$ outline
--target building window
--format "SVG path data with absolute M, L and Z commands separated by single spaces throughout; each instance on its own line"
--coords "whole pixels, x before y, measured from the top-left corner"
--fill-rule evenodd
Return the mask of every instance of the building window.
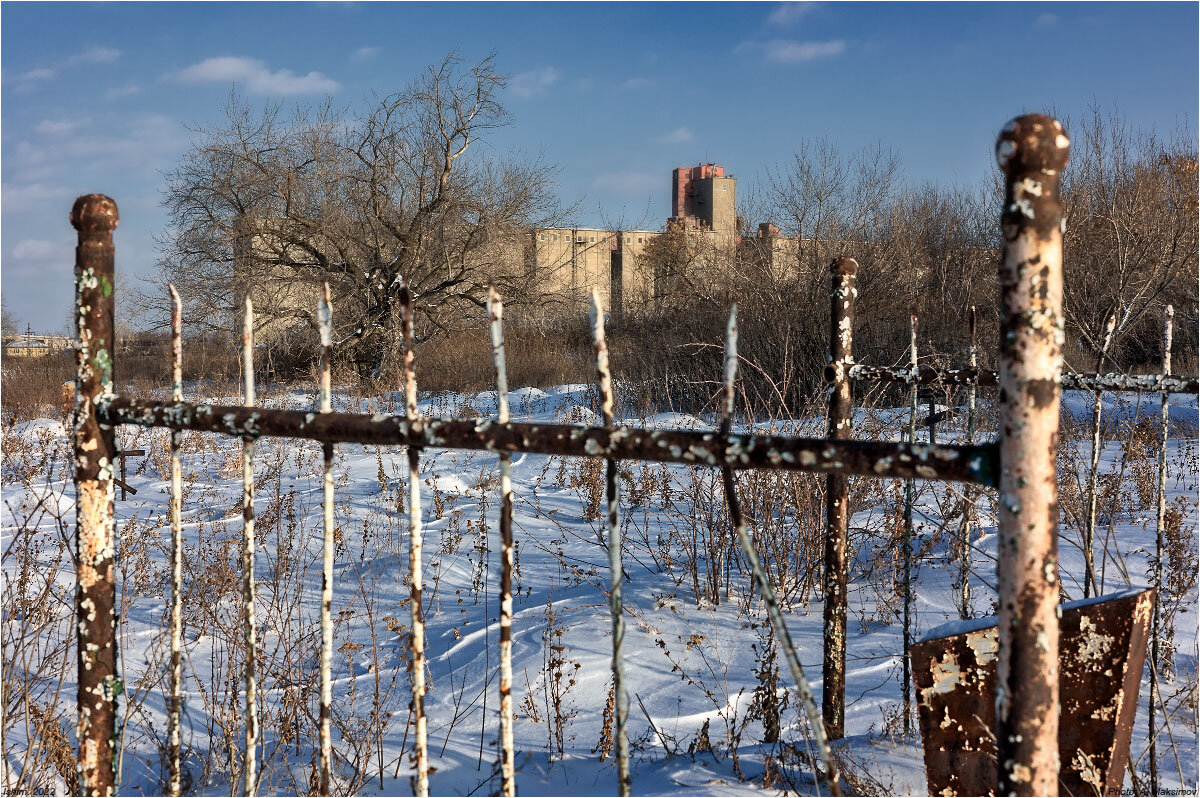
M 595 236 L 590 236 L 589 239 L 589 243 L 595 243 Z
M 539 235 L 539 241 L 543 241 L 543 243 L 546 239 L 546 237 L 544 233 L 540 234 Z
M 576 243 L 582 243 L 584 242 L 584 238 L 582 235 L 578 235 L 576 239 Z
M 625 243 L 630 244 L 628 243 L 632 243 L 632 237 L 630 236 L 626 236 L 625 239 Z
M 551 240 L 552 242 L 556 242 L 558 241 L 558 237 L 555 233 L 551 235 Z
M 643 237 L 638 237 L 637 242 L 637 243 L 642 244 L 643 242 Z

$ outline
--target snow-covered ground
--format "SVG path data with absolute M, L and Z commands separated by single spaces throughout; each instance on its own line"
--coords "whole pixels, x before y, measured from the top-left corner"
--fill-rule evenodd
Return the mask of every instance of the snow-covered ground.
M 789 688 L 779 744 L 765 744 L 755 696 L 767 624 L 758 601 L 746 606 L 748 575 L 732 567 L 731 588 L 717 607 L 695 593 L 688 536 L 726 528 L 719 484 L 709 473 L 633 462 L 622 466 L 627 618 L 626 663 L 635 794 L 681 795 L 817 790 L 809 771 L 790 751 L 806 749 L 800 710 Z M 518 454 L 512 466 L 519 559 L 513 638 L 518 793 L 524 795 L 613 794 L 617 784 L 611 756 L 601 759 L 611 646 L 607 563 L 597 505 L 603 490 L 603 470 L 580 460 Z M 335 576 L 335 739 L 341 788 L 368 794 L 409 794 L 408 725 L 406 458 L 398 447 L 338 446 L 336 464 L 338 545 Z M 497 457 L 488 453 L 433 451 L 422 453 L 429 685 L 427 701 L 433 794 L 496 793 L 498 589 L 499 559 Z M 314 755 L 320 578 L 320 447 L 312 442 L 262 440 L 257 443 L 258 609 L 262 646 L 263 794 L 307 792 Z M 186 759 L 194 791 L 229 794 L 228 752 L 241 749 L 238 613 L 241 479 L 237 440 L 187 434 L 184 463 Z M 854 512 L 844 750 L 864 792 L 925 793 L 920 738 L 902 735 L 899 719 L 901 628 L 892 580 L 895 487 L 878 484 Z M 122 794 L 155 794 L 162 785 L 169 546 L 166 432 L 127 427 L 120 430 L 125 447 L 147 449 L 149 456 L 130 460 L 128 482 L 138 493 L 117 504 L 122 586 L 122 639 L 127 714 Z M 68 441 L 59 423 L 41 419 L 4 430 L 5 677 L 21 674 L 10 658 L 20 628 L 36 612 L 9 600 L 21 590 L 20 551 L 30 552 L 54 586 L 40 606 L 69 609 L 74 573 L 54 543 L 74 527 Z M 1121 474 L 1122 511 L 1102 516 L 1096 552 L 1107 540 L 1103 593 L 1148 584 L 1155 536 L 1153 504 L 1137 500 L 1145 462 L 1122 464 L 1123 433 L 1102 450 L 1102 473 Z M 914 638 L 958 616 L 950 553 L 959 522 L 942 523 L 960 487 L 919 482 Z M 1164 684 L 1174 739 L 1158 743 L 1162 787 L 1195 789 L 1197 762 L 1195 687 L 1198 669 L 1195 575 L 1175 624 L 1176 674 Z M 1182 540 L 1196 550 L 1196 399 L 1175 398 L 1168 499 L 1181 508 Z M 509 399 L 516 419 L 594 422 L 588 386 L 514 390 Z M 814 589 L 793 591 L 788 621 L 809 679 L 820 696 L 823 605 Z M 991 613 L 995 542 L 990 492 L 979 496 L 972 585 L 975 615 Z M 495 392 L 438 396 L 421 402 L 429 415 L 494 414 Z M 1079 598 L 1083 570 L 1077 531 L 1064 524 L 1060 555 L 1068 598 Z M 1105 418 L 1158 417 L 1158 399 L 1109 394 Z M 906 424 L 906 409 L 860 412 L 858 421 L 894 438 Z M 1148 680 L 1144 679 L 1132 748 L 1139 772 L 1145 773 Z M 56 698 L 65 735 L 73 735 L 74 664 Z M 676 413 L 622 423 L 703 428 L 712 421 Z M 26 733 L 22 724 L 8 731 L 7 767 L 18 772 Z M 394 396 L 369 401 L 339 396 L 336 409 L 374 411 L 396 403 Z M 267 400 L 273 406 L 312 407 L 312 395 L 291 391 Z M 1072 394 L 1063 403 L 1081 420 L 1091 413 L 1091 395 Z M 1086 473 L 1087 440 L 1066 454 Z M 66 638 L 65 616 L 43 634 Z M 794 577 L 820 568 L 819 551 Z M 777 696 L 792 685 L 783 667 Z M 793 426 L 819 435 L 818 421 Z M 820 519 L 796 522 L 819 530 Z

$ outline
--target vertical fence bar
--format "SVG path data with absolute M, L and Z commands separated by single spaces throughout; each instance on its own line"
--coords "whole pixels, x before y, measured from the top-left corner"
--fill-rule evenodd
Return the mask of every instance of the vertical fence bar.
M 844 733 L 846 631 L 847 601 L 847 545 L 849 514 L 849 477 L 831 474 L 826 477 L 826 505 L 824 642 L 822 715 L 830 740 L 842 739 Z M 831 262 L 830 330 L 830 355 L 832 380 L 829 390 L 828 421 L 828 437 L 835 440 L 850 439 L 852 432 L 852 386 L 849 371 L 853 363 L 852 347 L 853 341 L 855 282 L 858 264 L 852 257 L 838 257 Z
M 170 435 L 171 481 L 170 507 L 172 578 L 172 593 L 170 631 L 170 693 L 168 711 L 168 796 L 181 795 L 181 737 L 180 733 L 182 698 L 182 536 L 181 514 L 182 473 L 180 456 L 183 432 L 173 428 Z M 183 402 L 182 379 L 182 310 L 180 298 L 174 286 L 168 285 L 172 303 L 172 397 L 175 402 Z
M 778 650 L 783 652 L 791 675 L 798 689 L 800 701 L 811 729 L 814 745 L 825 772 L 819 774 L 831 796 L 842 796 L 838 769 L 829 746 L 825 725 L 804 672 L 769 579 L 741 512 L 731 468 L 722 467 L 722 476 L 731 523 L 757 583 L 778 644 Z M 729 321 L 726 329 L 721 434 L 726 435 L 731 431 L 734 390 L 738 363 L 736 313 L 736 303 L 731 309 Z
M 512 579 L 514 556 L 512 524 L 513 504 L 511 485 L 511 456 L 501 452 L 499 459 L 501 501 L 500 510 L 501 559 L 499 637 L 499 677 L 501 794 L 507 798 L 515 797 L 515 763 L 513 729 L 512 681 L 512 652 L 511 631 L 513 610 Z M 497 399 L 497 419 L 500 424 L 509 423 L 510 417 L 503 333 L 503 304 L 494 287 L 489 287 L 488 301 L 491 339 L 496 377 Z
M 106 196 L 95 194 L 78 197 L 73 206 L 69 220 L 78 233 L 75 273 L 77 338 L 76 345 L 77 380 L 74 425 L 75 484 L 77 501 L 76 564 L 77 701 L 78 781 L 82 795 L 115 795 L 117 700 L 123 686 L 117 669 L 114 556 L 115 542 L 113 473 L 115 450 L 113 429 L 100 426 L 95 408 L 113 394 L 113 325 L 114 255 L 113 232 L 118 222 L 117 204 Z
M 1160 614 L 1158 596 L 1162 596 L 1162 561 L 1164 544 L 1163 537 L 1166 503 L 1167 449 L 1169 430 L 1169 393 L 1164 391 L 1161 396 L 1160 441 L 1157 479 L 1156 548 L 1153 579 L 1156 597 L 1152 621 L 1149 714 L 1149 745 L 1150 795 L 1159 795 L 1155 720 L 1157 704 L 1159 700 L 1159 658 Z M 1169 304 L 1165 310 L 1163 340 L 1163 374 L 1171 374 L 1174 308 Z
M 334 492 L 333 471 L 334 449 L 332 442 L 323 442 L 323 556 L 321 616 L 319 739 L 320 752 L 319 765 L 319 793 L 326 796 L 331 794 L 332 746 L 331 731 L 333 629 L 332 615 L 334 550 Z M 325 414 L 332 411 L 331 389 L 332 315 L 330 287 L 325 282 L 318 306 L 318 322 L 321 345 L 319 400 L 319 411 Z
M 254 438 L 243 438 L 242 464 L 243 468 L 243 508 L 244 530 L 242 565 L 243 575 L 243 619 L 246 649 L 245 672 L 245 703 L 246 711 L 244 769 L 244 795 L 256 796 L 257 782 L 257 747 L 259 732 L 256 673 L 257 641 L 255 606 L 255 533 L 253 461 Z M 244 405 L 252 408 L 255 404 L 255 387 L 253 357 L 254 341 L 252 298 L 247 294 L 245 298 L 242 348 Z
M 416 773 L 413 783 L 414 795 L 423 798 L 429 793 L 429 772 L 427 742 L 427 721 L 425 711 L 425 630 L 423 604 L 422 527 L 420 496 L 419 450 L 410 446 L 407 452 L 409 472 L 410 576 L 411 580 L 410 595 L 412 630 L 412 699 L 415 728 L 414 746 L 416 763 Z M 400 299 L 402 318 L 402 335 L 404 347 L 403 372 L 406 414 L 410 425 L 419 426 L 421 422 L 417 404 L 411 287 L 405 281 L 400 288 Z
M 1098 501 L 1098 474 L 1101 451 L 1102 390 L 1096 390 L 1094 394 L 1093 416 L 1091 425 L 1092 441 L 1088 490 L 1088 511 L 1084 531 L 1083 549 L 1085 570 L 1083 590 L 1083 595 L 1086 599 L 1094 592 L 1099 593 L 1096 583 L 1093 551 Z M 1107 352 L 1111 344 L 1117 320 L 1118 311 L 1114 309 L 1107 322 L 1105 335 L 1097 361 L 1096 374 L 1103 373 Z
M 968 482 L 964 487 L 963 521 L 960 545 L 960 567 L 959 580 L 960 602 L 960 617 L 964 619 L 971 617 L 970 565 L 971 559 L 971 540 L 975 500 L 974 485 Z M 967 403 L 967 444 L 974 444 L 976 421 L 976 412 L 977 390 L 976 380 L 972 380 L 968 386 Z M 974 371 L 977 367 L 976 336 L 976 307 L 972 305 L 969 312 L 969 367 Z
M 999 445 L 1001 470 L 998 494 L 998 660 L 996 698 L 998 794 L 1027 795 L 1058 793 L 1059 655 L 1057 540 L 1058 495 L 1055 473 L 1059 422 L 1062 323 L 1062 239 L 1065 222 L 1059 198 L 1060 176 L 1068 161 L 1069 140 L 1059 121 L 1044 115 L 1026 115 L 1010 121 L 998 138 L 996 153 L 1006 184 L 1001 226 L 1005 247 L 1000 269 L 1001 313 L 999 381 Z
M 912 642 L 911 620 L 913 533 L 913 507 L 915 499 L 915 481 L 910 477 L 905 483 L 903 550 L 903 620 L 902 675 L 903 733 L 907 736 L 911 731 L 911 664 L 909 652 Z M 919 373 L 917 349 L 917 315 L 913 312 L 910 316 L 910 371 L 909 424 L 907 438 L 909 442 L 915 443 L 918 397 L 917 378 Z
M 615 750 L 620 796 L 628 796 L 632 793 L 628 759 L 627 719 L 628 701 L 624 685 L 623 648 L 625 632 L 622 598 L 623 571 L 621 561 L 622 544 L 619 514 L 619 479 L 616 460 L 608 459 L 606 463 L 606 485 L 609 565 L 610 569 L 610 606 L 613 628 L 613 644 L 612 667 L 614 686 L 614 714 Z M 599 384 L 602 417 L 605 427 L 611 429 L 614 424 L 614 400 L 604 328 L 604 316 L 597 290 L 593 288 L 591 298 L 591 315 Z

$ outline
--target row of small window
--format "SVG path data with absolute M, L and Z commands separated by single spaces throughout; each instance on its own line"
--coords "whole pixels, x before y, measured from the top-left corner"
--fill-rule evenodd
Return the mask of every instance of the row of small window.
M 559 239 L 558 234 L 550 234 L 550 242 L 557 243 Z M 543 233 L 538 236 L 539 241 L 545 242 L 547 234 Z M 576 239 L 576 243 L 584 243 L 584 237 L 580 234 Z M 632 236 L 625 236 L 625 243 L 632 244 Z M 595 243 L 595 236 L 588 236 L 588 243 Z M 640 236 L 636 238 L 638 244 L 644 243 L 644 238 Z M 569 241 L 570 236 L 563 235 L 564 242 Z

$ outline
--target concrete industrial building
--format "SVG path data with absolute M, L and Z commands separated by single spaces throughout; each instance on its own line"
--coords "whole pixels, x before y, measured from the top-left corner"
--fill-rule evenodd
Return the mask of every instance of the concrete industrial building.
M 743 235 L 744 225 L 737 215 L 737 179 L 718 164 L 706 163 L 691 167 L 675 168 L 671 174 L 671 214 L 661 231 L 558 227 L 493 232 L 482 253 L 488 278 L 496 281 L 503 273 L 533 276 L 545 316 L 577 314 L 587 306 L 592 289 L 596 289 L 605 310 L 615 316 L 637 315 L 657 307 L 663 298 L 680 287 L 677 272 L 650 248 L 663 235 L 682 235 L 692 273 L 716 275 L 738 263 L 753 263 L 776 271 L 796 262 L 798 240 L 781 236 L 780 229 L 771 223 L 760 224 L 755 235 Z M 234 277 L 239 295 L 248 285 L 257 305 L 266 302 L 286 308 L 311 308 L 316 304 L 316 285 L 299 280 L 291 269 L 263 265 L 283 263 L 306 254 L 265 234 L 248 231 L 234 235 Z M 259 328 L 260 340 L 277 338 L 303 323 L 284 317 Z
M 609 230 L 589 228 L 541 228 L 530 231 L 526 252 L 526 267 L 545 277 L 540 284 L 545 292 L 583 302 L 595 287 L 607 311 L 619 315 L 634 313 L 651 306 L 669 289 L 668 278 L 646 254 L 647 247 L 664 232 L 641 230 Z M 709 163 L 675 169 L 671 172 L 671 217 L 666 220 L 666 231 L 682 231 L 715 265 L 751 258 L 776 269 L 796 260 L 798 240 L 782 237 L 779 227 L 769 223 L 760 224 L 755 236 L 743 236 L 737 210 L 737 180 L 720 165 Z

